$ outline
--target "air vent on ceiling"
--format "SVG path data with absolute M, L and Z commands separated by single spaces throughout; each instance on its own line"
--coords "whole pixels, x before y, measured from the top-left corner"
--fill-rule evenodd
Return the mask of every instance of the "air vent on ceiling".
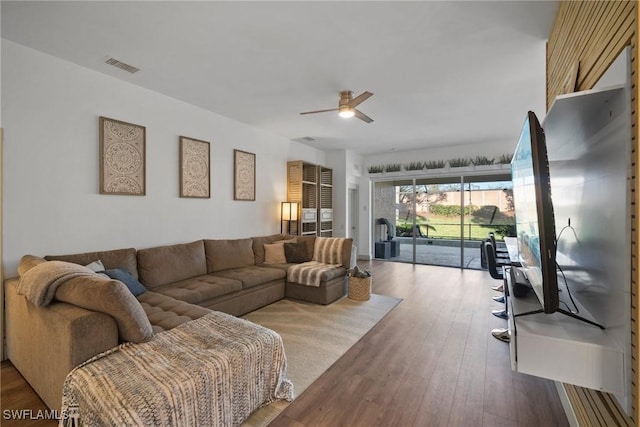
M 109 58 L 109 59 L 105 61 L 105 63 L 113 66 L 123 70 L 132 74 L 137 72 L 141 70 L 140 69 L 120 61 L 115 59 L 116 58 Z

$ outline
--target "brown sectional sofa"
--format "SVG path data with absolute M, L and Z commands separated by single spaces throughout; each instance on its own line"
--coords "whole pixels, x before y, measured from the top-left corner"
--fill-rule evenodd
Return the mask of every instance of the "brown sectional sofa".
M 220 311 L 239 316 L 286 297 L 322 304 L 331 303 L 345 294 L 346 270 L 350 267 L 352 239 L 342 239 L 340 258 L 342 265 L 322 274 L 320 287 L 311 287 L 287 281 L 287 270 L 292 264 L 265 264 L 265 244 L 294 239 L 305 244 L 308 258 L 313 258 L 317 237 L 274 235 L 241 239 L 207 239 L 186 243 L 137 250 L 132 248 L 70 255 L 45 256 L 46 261 L 58 260 L 85 265 L 100 259 L 106 269 L 122 268 L 128 271 L 149 290 L 136 298 L 143 309 L 154 333 L 170 329 L 186 321 L 198 318 L 212 310 Z M 116 323 L 110 315 L 56 300 L 46 307 L 35 307 L 17 292 L 19 278 L 10 278 L 5 283 L 7 356 L 49 407 L 55 409 L 60 408 L 63 382 L 68 372 L 79 364 L 121 342 Z

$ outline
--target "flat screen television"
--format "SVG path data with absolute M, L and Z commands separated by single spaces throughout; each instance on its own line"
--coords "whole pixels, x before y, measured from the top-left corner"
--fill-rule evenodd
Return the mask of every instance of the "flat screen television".
M 511 163 L 513 187 L 513 202 L 515 209 L 517 238 L 520 261 L 531 285 L 542 306 L 544 313 L 555 313 L 559 308 L 559 300 L 556 267 L 556 247 L 554 214 L 551 193 L 548 159 L 544 132 L 535 114 L 529 110 Z

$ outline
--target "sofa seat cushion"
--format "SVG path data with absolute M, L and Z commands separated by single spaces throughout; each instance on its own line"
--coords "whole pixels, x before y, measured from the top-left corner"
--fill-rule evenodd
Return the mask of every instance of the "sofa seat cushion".
M 229 278 L 241 281 L 243 285 L 243 289 L 254 287 L 274 280 L 283 279 L 286 277 L 286 271 L 278 268 L 255 266 L 249 266 L 213 273 L 214 276 Z
M 188 321 L 197 319 L 210 312 L 211 310 L 200 306 L 177 300 L 169 296 L 152 291 L 149 291 L 137 297 L 137 298 L 146 314 L 153 329 L 154 333 L 156 333 L 171 329 L 179 325 Z
M 153 289 L 154 291 L 188 303 L 197 304 L 203 301 L 243 289 L 243 285 L 241 281 L 233 279 L 211 275 L 204 275 L 180 281 Z
M 198 240 L 190 243 L 156 247 L 139 250 L 137 254 L 138 267 L 141 282 L 149 289 L 206 274 L 206 262 L 204 244 L 202 240 Z
M 287 282 L 310 286 L 319 287 L 324 282 L 346 275 L 347 269 L 339 265 L 326 264 L 315 261 L 310 261 L 308 262 L 294 265 L 287 270 Z
M 292 266 L 297 264 L 291 263 L 287 263 L 283 264 L 263 264 L 258 267 L 273 268 L 279 269 L 285 272 Z

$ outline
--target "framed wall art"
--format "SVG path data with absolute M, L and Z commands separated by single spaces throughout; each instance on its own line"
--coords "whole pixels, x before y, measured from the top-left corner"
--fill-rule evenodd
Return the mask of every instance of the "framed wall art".
M 144 196 L 146 192 L 146 157 L 145 149 L 146 137 L 146 127 L 104 117 L 99 117 L 100 165 L 100 194 L 129 195 L 137 195 Z
M 210 143 L 206 141 L 180 136 L 180 197 L 187 198 L 210 198 Z
M 256 157 L 255 153 L 251 153 L 235 149 L 234 150 L 234 200 L 247 201 L 255 201 L 256 171 Z

